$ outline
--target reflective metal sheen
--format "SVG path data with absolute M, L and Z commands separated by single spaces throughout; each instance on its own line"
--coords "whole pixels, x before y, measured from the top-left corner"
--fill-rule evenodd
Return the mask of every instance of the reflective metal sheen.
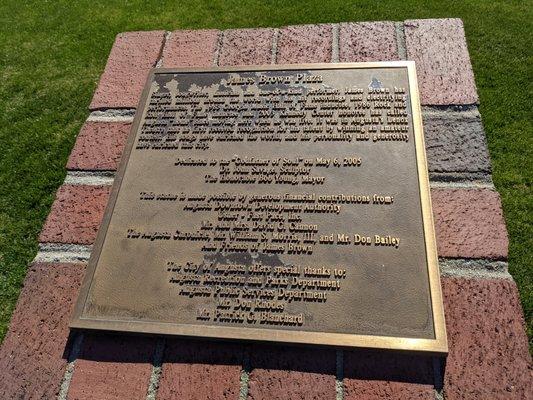
M 291 65 L 202 69 L 153 69 L 149 75 L 122 159 L 70 326 L 76 328 L 201 337 L 421 351 L 446 354 L 447 347 L 415 63 L 402 62 Z

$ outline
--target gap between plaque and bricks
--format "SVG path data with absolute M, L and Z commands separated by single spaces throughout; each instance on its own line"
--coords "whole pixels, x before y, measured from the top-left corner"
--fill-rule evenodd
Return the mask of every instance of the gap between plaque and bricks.
M 395 22 L 365 22 L 250 29 L 129 32 L 118 34 L 89 109 L 91 113 L 79 134 L 67 164 L 67 176 L 40 235 L 39 252 L 30 268 L 6 337 L 0 351 L 0 398 L 32 399 L 180 399 L 195 398 L 242 399 L 303 398 L 337 399 L 376 398 L 465 399 L 480 398 L 531 399 L 532 370 L 523 317 L 515 284 L 507 270 L 508 242 L 499 194 L 495 191 L 484 131 L 477 107 L 478 98 L 462 23 L 458 18 Z M 385 61 L 416 60 L 423 114 L 426 145 L 450 352 L 445 367 L 440 360 L 411 354 L 236 343 L 69 332 L 68 323 L 125 142 L 148 71 L 154 67 L 198 67 L 271 64 Z

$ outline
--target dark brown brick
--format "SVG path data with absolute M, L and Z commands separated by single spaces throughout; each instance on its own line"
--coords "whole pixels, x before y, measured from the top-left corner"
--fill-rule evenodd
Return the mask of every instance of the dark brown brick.
M 165 31 L 145 31 L 143 32 L 127 32 L 118 34 L 112 48 L 103 73 L 90 105 L 90 110 L 106 108 L 136 108 L 150 68 L 151 70 L 156 64 L 163 46 Z
M 57 395 L 64 374 L 68 356 L 67 341 L 69 334 L 68 323 L 85 269 L 85 264 L 44 264 L 36 263 L 29 268 L 16 308 L 11 320 L 9 330 L 0 350 L 0 399 L 52 399 Z
M 277 47 L 277 63 L 281 64 L 330 62 L 332 53 L 332 26 L 328 24 L 320 25 L 306 25 L 290 26 L 280 29 Z
M 242 366 L 243 346 L 229 343 L 196 341 L 184 339 L 169 339 L 166 346 L 161 379 L 157 398 L 161 400 L 196 399 L 235 399 L 239 397 L 240 383 L 240 374 Z
M 42 242 L 70 243 L 83 244 L 92 244 L 96 237 L 110 193 L 110 186 L 68 185 L 64 185 L 59 188 L 50 213 L 45 223 L 39 239 Z
M 68 400 L 120 400 L 124 399 L 133 400 L 137 399 L 142 400 L 146 399 L 155 348 L 155 339 L 151 338 L 120 335 L 110 335 L 86 334 L 84 338 L 81 353 L 75 364 L 74 372 L 68 393 Z
M 252 65 L 271 64 L 272 60 L 272 48 L 274 29 L 262 28 L 260 29 L 237 29 L 224 31 L 223 36 L 222 45 L 219 58 L 219 65 L 223 66 L 242 65 Z
M 103 122 L 87 121 L 82 128 L 77 138 L 76 143 L 69 157 L 67 165 L 67 169 L 76 170 L 116 170 L 131 128 L 131 123 L 119 122 Z
M 299 399 L 303 400 L 312 399 L 335 399 L 336 394 L 335 387 L 335 351 L 312 348 L 260 345 L 252 346 L 251 357 L 251 372 L 249 380 L 249 398 L 254 400 L 265 399 Z
M 427 356 L 407 355 L 390 352 L 376 351 L 344 351 L 344 400 L 361 399 L 389 400 L 393 399 L 418 400 L 434 400 L 434 381 L 433 360 Z
M 431 189 L 438 253 L 442 257 L 475 258 L 506 259 L 508 250 L 508 238 L 502 212 L 499 194 L 493 190 L 483 189 L 439 189 Z
M 339 37 L 339 61 L 344 62 L 394 61 L 392 60 L 399 60 L 396 37 L 395 24 L 392 22 L 360 22 L 358 23 L 344 23 L 340 24 Z
M 478 102 L 478 97 L 466 42 L 463 25 L 461 19 L 428 19 L 426 20 L 409 20 L 404 23 L 406 41 L 407 59 L 415 61 L 417 70 L 422 105 L 474 104 Z
M 533 376 L 527 338 L 525 332 L 525 327 L 516 286 L 511 280 L 496 280 L 449 278 L 442 278 L 449 351 L 446 366 L 444 393 L 447 400 L 491 399 L 533 399 Z
M 221 31 L 216 30 L 178 30 L 172 32 L 165 44 L 163 52 L 163 67 L 208 67 L 213 65 L 218 39 Z
M 484 132 L 479 112 L 475 110 L 464 112 L 443 112 L 427 111 L 423 113 L 425 141 L 428 163 L 429 172 L 452 173 L 477 173 L 490 174 L 491 166 Z

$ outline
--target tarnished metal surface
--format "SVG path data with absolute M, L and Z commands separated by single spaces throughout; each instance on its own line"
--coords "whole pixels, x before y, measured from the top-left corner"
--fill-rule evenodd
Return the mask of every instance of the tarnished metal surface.
M 207 70 L 154 70 L 150 74 L 91 259 L 71 327 L 209 337 L 446 352 L 446 343 L 419 103 L 413 62 L 390 62 L 385 63 L 305 65 Z

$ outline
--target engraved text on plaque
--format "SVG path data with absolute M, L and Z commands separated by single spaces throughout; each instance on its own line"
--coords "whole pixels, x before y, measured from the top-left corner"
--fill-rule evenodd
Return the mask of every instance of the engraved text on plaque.
M 205 70 L 153 70 L 149 77 L 120 166 L 106 214 L 96 242 L 71 327 L 222 338 L 446 352 L 446 342 L 419 103 L 413 62 L 389 62 L 385 63 L 306 65 Z

